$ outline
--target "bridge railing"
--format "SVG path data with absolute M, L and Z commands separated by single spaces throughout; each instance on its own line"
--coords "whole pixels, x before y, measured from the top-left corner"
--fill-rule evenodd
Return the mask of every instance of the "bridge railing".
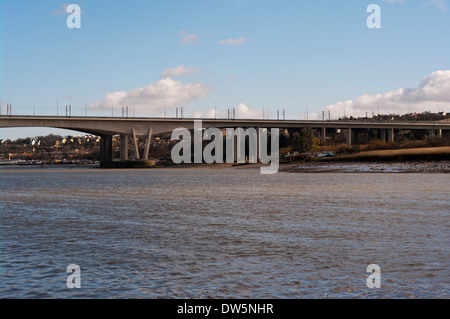
M 136 112 L 134 108 L 118 107 L 114 107 L 109 110 L 100 110 L 91 108 L 88 106 L 77 106 L 69 104 L 65 105 L 49 106 L 34 105 L 32 106 L 26 106 L 7 104 L 0 104 L 0 116 L 21 116 L 34 117 L 47 116 L 70 117 L 80 117 L 119 118 L 160 118 L 193 120 L 198 119 L 193 112 L 185 109 L 182 117 L 180 113 L 173 110 L 169 112 L 164 111 L 162 115 L 157 112 Z M 355 119 L 343 118 L 327 118 L 315 120 L 310 120 L 307 122 L 365 122 L 388 123 L 399 123 L 411 122 L 418 123 L 427 122 L 442 123 L 442 121 L 436 121 L 408 120 L 403 121 L 395 120 L 386 120 L 378 119 L 375 115 L 375 119 L 371 117 Z M 236 113 L 234 117 L 230 117 L 230 113 L 223 112 L 210 116 L 203 117 L 203 119 L 234 120 L 281 121 L 300 121 L 305 120 L 300 118 L 282 118 L 275 116 L 275 118 L 270 117 L 258 118 L 249 119 L 240 117 Z M 450 119 L 448 117 L 445 123 L 450 123 Z

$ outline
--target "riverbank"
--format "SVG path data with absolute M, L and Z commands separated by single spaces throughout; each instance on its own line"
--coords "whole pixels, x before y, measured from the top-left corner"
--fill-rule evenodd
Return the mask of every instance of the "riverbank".
M 287 164 L 280 165 L 279 172 L 300 173 L 450 173 L 450 161 L 418 161 L 382 162 L 333 162 L 313 161 L 315 162 L 310 162 Z
M 432 148 L 403 149 L 399 150 L 380 150 L 363 152 L 355 154 L 317 159 L 309 159 L 301 162 L 281 164 L 280 168 L 280 172 L 315 173 L 355 173 L 359 172 L 368 173 L 450 173 L 450 147 L 436 147 Z
M 324 158 L 323 161 L 335 161 L 339 162 L 352 161 L 357 161 L 361 162 L 368 161 L 409 161 L 426 160 L 433 161 L 450 160 L 450 147 L 444 147 L 414 148 L 408 149 L 376 150 L 362 152 L 354 154 L 344 155 L 337 157 Z

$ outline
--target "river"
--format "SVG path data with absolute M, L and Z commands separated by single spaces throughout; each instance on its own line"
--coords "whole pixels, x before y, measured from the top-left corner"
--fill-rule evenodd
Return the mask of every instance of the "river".
M 1 218 L 0 231 L 0 298 L 377 298 L 450 298 L 450 182 L 448 174 L 392 173 L 280 173 L 273 175 L 260 175 L 259 169 L 242 167 L 220 169 L 212 167 L 133 170 L 105 170 L 94 168 L 63 168 L 5 167 L 0 169 Z M 67 270 L 69 264 L 79 264 L 81 289 L 68 289 L 66 280 L 70 274 Z M 369 289 L 367 266 L 377 264 L 381 270 L 381 288 Z

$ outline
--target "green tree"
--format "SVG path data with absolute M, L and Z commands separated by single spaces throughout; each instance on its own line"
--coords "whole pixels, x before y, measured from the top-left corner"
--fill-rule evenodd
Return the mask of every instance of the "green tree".
M 318 140 L 319 139 L 315 139 L 313 132 L 311 128 L 307 127 L 308 128 L 304 128 L 299 132 L 294 133 L 293 138 L 293 148 L 301 153 L 309 152 L 314 151 L 317 146 Z

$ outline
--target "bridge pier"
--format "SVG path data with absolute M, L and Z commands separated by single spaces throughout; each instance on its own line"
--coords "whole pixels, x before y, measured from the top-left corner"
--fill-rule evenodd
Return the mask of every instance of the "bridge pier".
M 102 166 L 106 163 L 112 162 L 113 161 L 112 140 L 112 135 L 100 135 L 101 139 L 100 140 L 100 162 Z
M 395 138 L 394 131 L 394 129 L 387 129 L 388 136 L 387 139 L 388 137 L 388 142 L 393 142 Z
M 120 143 L 120 160 L 123 161 L 127 161 L 128 159 L 128 142 L 129 136 L 127 135 L 120 135 L 121 142 Z
M 239 130 L 236 135 L 236 136 L 233 137 L 234 149 L 234 161 L 235 163 L 239 163 L 242 162 L 241 158 L 239 157 L 241 152 L 241 147 L 240 143 L 237 142 L 241 140 L 241 133 Z M 244 162 L 245 160 L 245 155 L 244 157 Z M 245 153 L 245 148 L 244 151 Z
M 138 147 L 138 143 L 136 133 L 134 128 L 132 128 L 132 137 L 134 149 L 135 157 L 136 160 L 140 160 L 140 156 Z
M 256 146 L 257 153 L 257 157 L 256 162 L 258 162 L 261 157 L 261 153 L 260 136 L 260 127 L 258 127 L 256 128 L 256 132 L 257 148 Z
M 386 131 L 385 129 L 381 129 L 380 132 L 381 133 L 380 136 L 380 141 L 383 143 L 387 142 L 386 141 Z
M 145 145 L 143 157 L 144 160 L 148 160 L 149 156 L 149 150 L 151 142 L 152 132 L 153 132 L 152 128 L 150 128 L 148 133 Z
M 324 145 L 326 142 L 326 127 L 322 127 L 324 128 L 321 128 L 321 138 Z
M 428 135 L 429 139 L 438 138 L 442 138 L 442 129 L 429 129 L 429 133 Z
M 149 128 L 148 133 L 147 133 L 145 142 L 144 151 L 142 157 L 143 160 L 148 160 L 149 158 L 149 152 L 151 143 L 151 139 L 153 132 L 153 128 Z M 134 128 L 132 128 L 132 136 L 134 151 L 136 160 L 140 160 L 141 158 L 139 151 L 138 142 L 137 136 Z
M 350 147 L 352 144 L 352 129 L 350 128 L 347 129 L 346 138 L 346 142 Z

